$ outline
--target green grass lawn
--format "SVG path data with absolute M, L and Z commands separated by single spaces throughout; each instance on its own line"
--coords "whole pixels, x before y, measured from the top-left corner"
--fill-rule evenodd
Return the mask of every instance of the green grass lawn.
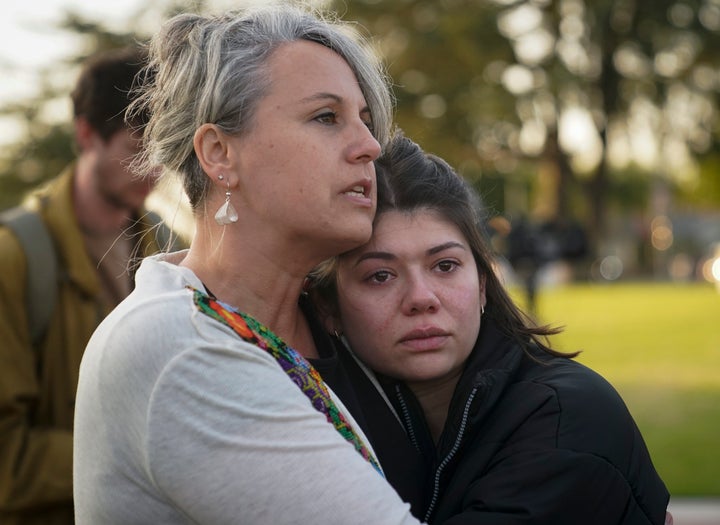
M 565 331 L 553 339 L 554 347 L 563 350 L 582 350 L 579 360 L 599 372 L 615 386 L 624 398 L 645 439 L 656 466 L 672 495 L 720 496 L 720 295 L 712 285 L 690 284 L 647 284 L 577 285 L 541 289 L 538 300 L 538 318 L 540 322 L 565 326 Z M 518 289 L 512 293 L 523 304 Z

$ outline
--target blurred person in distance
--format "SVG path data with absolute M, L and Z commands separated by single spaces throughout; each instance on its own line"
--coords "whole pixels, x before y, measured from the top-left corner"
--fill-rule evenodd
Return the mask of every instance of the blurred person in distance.
M 157 216 L 146 211 L 143 204 L 154 184 L 154 177 L 138 178 L 128 166 L 141 148 L 145 114 L 126 124 L 123 114 L 133 98 L 132 85 L 146 58 L 146 52 L 137 46 L 97 53 L 85 61 L 71 95 L 74 115 L 73 123 L 77 157 L 60 175 L 30 194 L 16 211 L 30 210 L 49 237 L 52 253 L 26 253 L 11 227 L 0 227 L 0 384 L 0 524 L 68 524 L 73 522 L 72 482 L 72 430 L 78 371 L 85 346 L 96 326 L 133 289 L 132 259 L 160 251 L 170 232 Z M 52 258 L 57 265 L 55 290 L 44 299 L 52 310 L 47 325 L 35 327 L 41 335 L 36 340 L 31 333 L 38 316 L 28 308 L 28 284 L 41 277 L 30 273 L 31 257 Z

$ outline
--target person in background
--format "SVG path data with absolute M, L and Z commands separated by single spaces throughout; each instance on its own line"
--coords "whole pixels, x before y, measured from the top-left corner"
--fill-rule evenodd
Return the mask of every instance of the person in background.
M 145 110 L 152 114 L 146 130 L 147 148 L 137 167 L 141 173 L 158 165 L 180 176 L 194 214 L 196 233 L 188 250 L 144 258 L 136 276 L 136 289 L 98 327 L 87 347 L 81 365 L 75 420 L 74 478 L 76 520 L 80 525 L 141 523 L 392 524 L 419 523 L 383 476 L 370 445 L 351 415 L 306 359 L 321 356 L 310 323 L 300 304 L 306 274 L 322 260 L 364 244 L 371 234 L 376 201 L 374 162 L 389 134 L 392 108 L 389 87 L 380 63 L 348 25 L 291 5 L 276 5 L 211 16 L 180 14 L 166 22 L 150 43 L 149 75 L 128 115 Z
M 30 195 L 16 212 L 37 221 L 42 238 L 47 237 L 47 252 L 43 252 L 38 235 L 34 236 L 27 252 L 13 228 L 0 226 L 0 421 L 0 524 L 39 523 L 45 525 L 72 523 L 72 431 L 75 395 L 81 356 L 93 331 L 102 319 L 134 288 L 130 259 L 160 250 L 157 231 L 169 231 L 142 208 L 155 179 L 137 180 L 128 165 L 141 146 L 145 114 L 140 114 L 128 125 L 122 115 L 132 99 L 131 86 L 145 59 L 145 51 L 132 47 L 95 54 L 85 62 L 71 96 L 74 113 L 74 133 L 78 158 L 59 176 Z M 49 283 L 35 302 L 29 298 L 31 288 L 50 272 Z M 40 303 L 48 308 L 48 319 L 44 320 L 27 305 Z
M 669 495 L 654 467 L 642 437 L 620 396 L 600 375 L 548 346 L 547 339 L 559 330 L 535 325 L 513 302 L 493 271 L 493 257 L 481 232 L 478 201 L 470 186 L 442 159 L 426 153 L 411 140 L 398 133 L 377 162 L 378 206 L 370 242 L 323 264 L 311 274 L 311 293 L 327 315 L 328 331 L 341 334 L 350 349 L 374 372 L 416 447 L 426 457 L 428 486 L 422 519 L 432 524 L 633 525 L 664 524 Z

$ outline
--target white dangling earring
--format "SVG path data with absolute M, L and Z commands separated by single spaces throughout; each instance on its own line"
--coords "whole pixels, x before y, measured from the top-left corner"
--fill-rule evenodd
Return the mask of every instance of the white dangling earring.
M 219 208 L 214 217 L 217 223 L 222 226 L 234 223 L 238 221 L 238 215 L 236 210 L 230 201 L 231 191 L 230 193 L 229 182 L 226 182 L 227 185 L 227 189 L 225 193 L 225 203 Z M 217 179 L 222 180 L 225 178 L 221 175 Z
M 481 318 L 484 314 L 485 312 L 485 305 L 481 305 Z

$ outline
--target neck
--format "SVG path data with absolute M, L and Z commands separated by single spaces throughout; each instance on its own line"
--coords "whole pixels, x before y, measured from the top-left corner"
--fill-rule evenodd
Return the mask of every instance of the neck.
M 308 324 L 298 305 L 305 276 L 312 266 L 298 264 L 297 257 L 290 253 L 283 253 L 250 232 L 244 232 L 241 225 L 235 224 L 223 228 L 208 224 L 199 224 L 188 253 L 181 265 L 190 268 L 212 293 L 220 300 L 251 316 L 271 330 L 305 357 L 318 357 Z
M 427 423 L 434 442 L 437 444 L 444 428 L 452 396 L 458 381 L 462 373 L 462 368 L 458 368 L 453 374 L 442 378 L 428 381 L 416 382 L 408 382 L 407 385 L 415 395 L 422 408 Z

